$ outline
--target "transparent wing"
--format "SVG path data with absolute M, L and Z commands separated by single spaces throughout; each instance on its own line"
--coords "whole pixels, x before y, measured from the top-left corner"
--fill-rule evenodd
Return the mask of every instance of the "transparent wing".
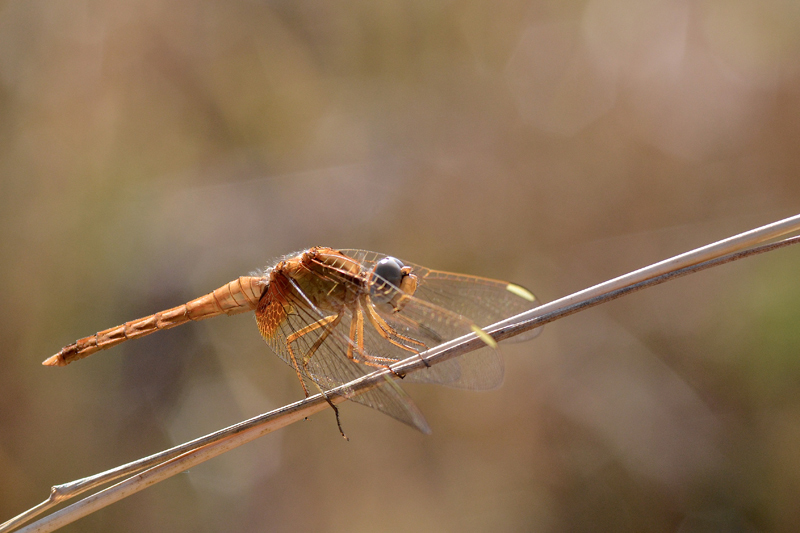
M 542 305 L 530 291 L 518 285 L 503 281 L 480 277 L 432 270 L 419 265 L 401 260 L 404 265 L 412 268 L 413 273 L 417 275 L 420 283 L 414 296 L 472 320 L 481 328 Z M 363 250 L 343 249 L 341 252 L 361 262 L 367 270 L 371 270 L 376 264 L 387 255 Z M 528 340 L 538 335 L 542 328 L 537 329 L 518 337 Z
M 405 300 L 401 311 L 397 312 L 387 304 L 373 306 L 376 312 L 394 334 L 392 340 L 406 347 L 404 353 L 392 350 L 393 355 L 399 358 L 405 358 L 415 352 L 420 352 L 437 345 L 472 332 L 476 323 L 464 317 L 418 298 L 410 297 Z M 502 358 L 497 349 L 487 346 L 458 358 L 447 361 L 409 375 L 406 379 L 413 382 L 442 384 L 448 386 L 476 390 L 484 390 L 496 388 L 502 383 L 504 370 Z M 372 327 L 373 336 L 378 335 L 378 327 Z M 412 339 L 421 344 L 411 343 L 402 339 Z M 370 347 L 377 345 L 377 340 Z
M 413 265 L 412 269 L 420 269 L 420 283 L 416 293 L 417 297 L 472 319 L 482 328 L 542 305 L 530 291 L 516 284 L 484 278 L 431 270 Z M 507 342 L 520 342 L 529 340 L 539 335 L 542 329 L 541 327 L 508 340 Z
M 352 311 L 344 310 L 339 315 L 327 314 L 314 307 L 310 303 L 289 280 L 278 278 L 268 289 L 256 312 L 256 316 L 261 332 L 269 346 L 286 362 L 323 391 L 337 387 L 373 371 L 377 367 L 350 360 L 347 353 L 358 354 L 357 346 L 349 338 L 353 317 Z M 352 400 L 376 409 L 425 433 L 430 433 L 430 428 L 422 414 L 407 394 L 392 380 L 382 385 L 352 398 Z M 305 330 L 305 334 L 297 335 Z
M 407 298 L 400 312 L 396 312 L 389 305 L 376 306 L 382 317 L 395 328 L 406 335 L 422 341 L 430 347 L 471 332 L 473 324 L 482 328 L 540 305 L 531 292 L 511 283 L 485 278 L 437 271 L 403 261 L 418 278 L 418 286 L 413 298 Z M 406 378 L 412 381 L 438 383 L 460 388 L 485 389 L 496 387 L 502 382 L 503 369 L 502 358 L 497 350 L 487 347 L 461 357 L 413 374 Z M 340 250 L 345 254 L 361 262 L 368 271 L 386 255 L 362 250 Z M 539 334 L 541 327 L 517 337 L 513 340 L 528 340 Z

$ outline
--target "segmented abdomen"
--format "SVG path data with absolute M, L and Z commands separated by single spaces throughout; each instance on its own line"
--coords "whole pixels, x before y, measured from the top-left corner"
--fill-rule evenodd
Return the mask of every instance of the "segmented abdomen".
M 190 321 L 202 320 L 223 314 L 232 315 L 254 310 L 265 288 L 267 279 L 263 277 L 243 276 L 203 296 L 179 306 L 111 328 L 81 339 L 65 347 L 55 355 L 42 363 L 47 366 L 65 366 L 71 362 L 88 356 L 96 352 L 109 348 L 127 340 L 137 338 L 162 329 L 168 329 Z

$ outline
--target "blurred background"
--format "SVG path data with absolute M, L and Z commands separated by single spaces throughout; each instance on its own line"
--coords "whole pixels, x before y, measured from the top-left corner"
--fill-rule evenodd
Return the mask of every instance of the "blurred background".
M 797 213 L 800 198 L 800 3 L 788 0 L 383 1 L 75 2 L 3 1 L 0 8 L 0 522 L 46 499 L 50 486 L 105 470 L 302 398 L 294 372 L 269 351 L 249 314 L 191 324 L 117 347 L 65 368 L 44 368 L 40 362 L 79 337 L 185 302 L 294 251 L 315 245 L 371 249 L 433 268 L 517 281 L 548 301 L 706 243 Z M 549 325 L 534 342 L 504 346 L 506 380 L 502 389 L 480 393 L 406 384 L 434 429 L 424 436 L 374 410 L 347 403 L 340 411 L 350 442 L 342 440 L 329 411 L 275 433 L 82 519 L 63 531 L 791 531 L 800 525 L 800 250 L 786 249 L 667 283 Z

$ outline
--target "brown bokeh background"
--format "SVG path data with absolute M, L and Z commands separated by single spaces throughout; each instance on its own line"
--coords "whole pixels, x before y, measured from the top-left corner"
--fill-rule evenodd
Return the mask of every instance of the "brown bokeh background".
M 63 369 L 41 367 L 39 362 L 78 337 L 188 300 L 288 253 L 314 245 L 373 249 L 435 268 L 518 281 L 547 301 L 700 245 L 797 213 L 800 195 L 800 4 L 789 0 L 446 2 L 198 2 L 147 0 L 136 2 L 0 2 L 0 340 L 0 522 L 46 498 L 49 486 L 96 473 L 298 399 L 302 395 L 293 372 L 267 349 L 249 314 L 189 325 L 132 342 Z M 360 405 L 343 406 L 344 442 L 328 412 L 273 434 L 80 520 L 63 531 L 790 531 L 800 523 L 800 250 L 787 249 L 671 282 L 547 326 L 537 341 L 506 346 L 506 380 L 502 389 L 483 393 L 407 385 L 435 431 L 428 437 Z

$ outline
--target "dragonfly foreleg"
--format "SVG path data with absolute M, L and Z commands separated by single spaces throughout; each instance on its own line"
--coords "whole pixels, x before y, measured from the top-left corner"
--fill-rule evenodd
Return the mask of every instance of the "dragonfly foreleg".
M 428 348 L 424 343 L 403 335 L 399 333 L 379 315 L 371 301 L 365 299 L 364 305 L 367 309 L 367 314 L 368 318 L 376 330 L 385 340 L 402 349 L 417 354 Z M 415 348 L 406 345 L 396 340 L 392 337 L 417 345 L 420 348 Z M 430 367 L 430 365 L 425 359 L 421 359 L 425 366 Z
M 373 326 L 383 338 L 395 345 L 409 352 L 416 353 L 427 348 L 425 344 L 412 338 L 406 336 L 399 333 L 379 315 L 371 301 L 365 301 L 364 304 L 367 310 L 367 317 Z M 416 345 L 417 347 L 408 346 L 394 339 L 398 339 L 412 345 Z

